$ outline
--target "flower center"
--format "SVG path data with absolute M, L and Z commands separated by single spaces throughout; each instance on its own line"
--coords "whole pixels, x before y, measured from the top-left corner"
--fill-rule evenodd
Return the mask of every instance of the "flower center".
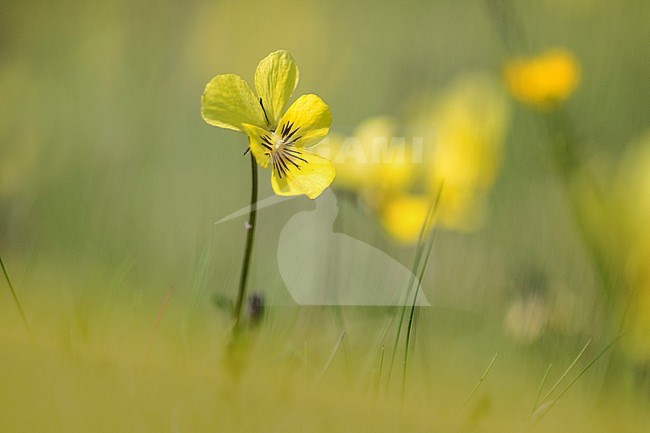
M 261 145 L 268 151 L 264 153 L 271 158 L 274 169 L 281 179 L 293 168 L 301 170 L 301 165 L 308 162 L 302 156 L 302 152 L 294 146 L 296 141 L 302 137 L 297 134 L 299 127 L 294 127 L 293 122 L 288 122 L 275 130 L 261 136 Z
M 285 144 L 281 136 L 277 135 L 275 132 L 271 132 L 271 139 L 273 150 L 277 150 L 284 146 Z

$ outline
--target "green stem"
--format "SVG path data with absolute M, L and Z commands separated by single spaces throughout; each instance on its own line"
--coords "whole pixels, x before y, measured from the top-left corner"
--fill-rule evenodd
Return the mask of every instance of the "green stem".
M 235 331 L 237 331 L 240 325 L 242 313 L 246 292 L 246 285 L 248 277 L 254 241 L 254 237 L 256 224 L 258 185 L 257 165 L 254 157 L 251 151 L 251 177 L 252 181 L 251 194 L 251 201 L 248 221 L 246 226 L 247 234 L 244 256 L 242 262 L 238 295 L 235 306 Z

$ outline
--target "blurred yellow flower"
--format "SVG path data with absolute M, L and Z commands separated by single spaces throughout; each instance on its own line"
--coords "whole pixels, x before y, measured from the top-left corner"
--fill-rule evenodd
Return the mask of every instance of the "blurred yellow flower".
M 606 264 L 612 268 L 617 277 L 617 291 L 610 294 L 616 303 L 613 307 L 615 311 L 625 317 L 622 343 L 628 355 L 643 362 L 650 360 L 650 130 L 632 142 L 614 170 L 607 170 L 612 164 L 608 161 L 603 161 L 585 168 L 592 168 L 591 172 L 580 171 L 571 186 L 579 201 L 581 213 L 581 223 L 589 232 L 590 239 L 602 253 Z M 594 187 L 592 172 L 598 168 L 601 175 L 607 182 Z
M 467 74 L 459 77 L 457 81 L 433 102 L 428 99 L 421 104 L 414 104 L 415 108 L 409 116 L 410 122 L 401 126 L 391 117 L 373 117 L 361 123 L 352 136 L 344 138 L 339 136 L 330 141 L 329 153 L 336 165 L 338 175 L 335 186 L 353 191 L 377 213 L 387 233 L 400 243 L 416 243 L 429 208 L 439 194 L 440 199 L 436 213 L 436 224 L 452 230 L 472 230 L 478 228 L 483 218 L 485 198 L 496 177 L 501 159 L 501 146 L 509 117 L 508 103 L 495 80 L 482 74 Z
M 620 251 L 620 260 L 626 281 L 631 290 L 632 301 L 630 306 L 628 326 L 625 330 L 625 344 L 630 354 L 645 361 L 650 360 L 650 131 L 648 131 L 631 145 L 621 161 L 615 187 L 620 213 L 618 220 L 621 239 Z
M 249 140 L 249 148 L 259 165 L 265 168 L 272 164 L 272 186 L 275 194 L 289 196 L 304 194 L 312 199 L 318 197 L 332 182 L 335 176 L 335 169 L 330 161 L 306 149 L 318 143 L 327 136 L 332 120 L 329 108 L 321 98 L 314 94 L 302 95 L 284 112 L 285 107 L 297 85 L 299 78 L 299 71 L 290 53 L 286 51 L 276 51 L 261 61 L 256 69 L 255 78 L 256 95 L 246 81 L 241 76 L 232 74 L 217 75 L 207 85 L 202 97 L 201 113 L 205 121 L 211 125 L 247 133 Z
M 432 204 L 433 197 L 427 195 L 404 194 L 387 200 L 381 210 L 381 222 L 387 233 L 393 238 L 401 243 L 410 244 L 417 241 L 422 228 L 426 221 L 429 210 Z
M 433 136 L 428 139 L 434 143 L 427 169 L 428 189 L 433 195 L 440 190 L 440 201 L 437 217 L 438 224 L 448 228 L 460 230 L 473 230 L 479 227 L 483 219 L 483 205 L 485 197 L 494 183 L 501 161 L 502 145 L 509 118 L 509 107 L 506 99 L 499 89 L 496 82 L 484 74 L 475 73 L 460 76 L 439 99 L 430 116 Z
M 619 167 L 619 172 L 616 183 L 617 195 L 623 207 L 622 221 L 623 236 L 626 241 L 626 250 L 630 252 L 630 261 L 627 266 L 637 269 L 644 269 L 650 278 L 650 236 L 650 131 L 647 131 L 643 136 L 633 142 L 624 156 Z
M 568 51 L 561 49 L 550 49 L 537 56 L 529 58 L 519 57 L 508 62 L 505 67 L 505 78 L 510 91 L 515 98 L 525 104 L 538 108 L 547 110 L 555 108 L 559 103 L 567 99 L 577 87 L 580 77 L 579 66 L 574 56 Z
M 335 185 L 341 188 L 357 192 L 370 198 L 377 199 L 389 192 L 407 189 L 411 181 L 415 168 L 413 164 L 413 153 L 410 144 L 402 137 L 398 137 L 398 124 L 396 120 L 388 116 L 378 116 L 364 120 L 356 129 L 351 136 L 345 137 L 336 134 L 330 138 L 329 147 L 324 150 L 335 163 L 337 174 Z

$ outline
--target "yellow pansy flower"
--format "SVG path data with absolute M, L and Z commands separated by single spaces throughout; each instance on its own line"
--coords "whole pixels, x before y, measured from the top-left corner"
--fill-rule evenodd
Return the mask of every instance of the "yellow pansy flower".
M 329 108 L 321 98 L 313 94 L 302 95 L 284 112 L 285 107 L 299 81 L 299 72 L 291 53 L 281 50 L 272 53 L 260 62 L 255 73 L 255 92 L 241 76 L 233 74 L 216 75 L 207 85 L 202 97 L 201 113 L 203 118 L 208 124 L 245 133 L 249 139 L 249 148 L 259 165 L 265 168 L 271 165 L 272 169 L 271 183 L 275 194 L 289 196 L 304 194 L 314 200 L 332 183 L 335 176 L 335 168 L 329 160 L 307 150 L 327 136 L 332 120 Z
M 575 58 L 570 52 L 560 49 L 548 50 L 537 56 L 530 58 L 519 57 L 512 60 L 505 66 L 505 78 L 508 86 L 513 96 L 522 103 L 541 109 L 553 109 L 561 102 L 568 98 L 578 85 L 580 73 L 578 64 Z

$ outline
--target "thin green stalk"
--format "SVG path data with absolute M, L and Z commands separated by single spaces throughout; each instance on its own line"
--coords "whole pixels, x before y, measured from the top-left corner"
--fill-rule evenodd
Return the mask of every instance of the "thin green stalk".
M 169 300 L 170 300 L 176 286 L 171 286 L 167 292 L 161 306 L 159 310 L 148 339 L 147 346 L 147 353 L 150 353 L 153 341 L 156 335 L 161 321 L 164 313 L 167 307 Z
M 247 225 L 246 224 L 247 235 L 244 254 L 241 268 L 239 288 L 237 298 L 235 305 L 235 333 L 239 329 L 244 303 L 246 292 L 246 287 L 252 254 L 256 224 L 258 186 L 257 163 L 251 151 L 250 157 L 251 159 L 251 177 L 252 181 L 250 210 Z
M 546 401 L 557 387 L 559 386 L 564 379 L 570 372 L 585 352 L 591 343 L 591 338 L 588 341 L 580 352 L 570 365 L 561 376 L 544 396 L 541 401 Z
M 345 336 L 345 331 L 342 331 L 334 347 L 321 372 L 318 381 L 322 380 L 334 359 L 339 349 L 340 348 Z
M 371 398 L 373 411 L 374 411 L 379 394 L 384 364 L 385 346 L 382 344 L 379 349 L 379 358 L 378 360 L 379 364 L 376 377 L 375 378 L 374 384 L 372 387 L 372 393 Z
M 343 315 L 342 306 L 337 304 L 337 305 L 332 306 L 333 317 L 336 324 L 344 335 L 347 332 L 345 320 Z M 343 339 L 341 350 L 346 368 L 350 363 L 350 351 L 347 339 Z M 333 261 L 329 264 L 335 268 L 340 266 L 340 255 L 335 253 L 332 244 L 328 244 L 329 255 Z M 340 205 L 339 210 L 338 217 L 340 221 L 344 222 L 346 215 L 345 205 Z
M 603 356 L 607 353 L 612 346 L 619 340 L 617 338 L 606 346 L 593 360 L 589 362 L 569 384 L 562 390 L 558 396 L 554 401 L 549 408 L 549 410 L 557 403 L 564 394 L 566 394 L 573 385 Z
M 424 245 L 425 228 L 426 224 L 423 224 L 420 232 L 413 264 L 411 270 L 411 276 L 408 283 L 404 300 L 408 299 L 408 295 L 416 279 L 416 273 L 420 266 L 420 262 Z M 393 369 L 397 354 L 401 332 L 406 310 L 406 306 L 404 305 L 401 310 L 400 320 L 397 326 L 397 330 L 390 363 L 388 369 L 386 387 L 387 390 L 391 381 Z
M 0 265 L 2 268 L 3 273 L 10 289 L 12 296 L 23 321 L 25 326 L 30 334 L 31 336 L 31 329 L 27 320 L 26 316 L 19 300 L 16 293 L 6 268 L 4 262 L 0 256 Z
M 483 374 L 468 395 L 463 402 L 455 412 L 456 416 L 462 410 L 471 399 L 485 379 L 491 370 L 495 362 L 499 355 L 499 352 L 497 351 L 486 369 Z
M 409 351 L 412 345 L 411 342 L 411 338 L 414 331 L 414 320 L 417 300 L 419 293 L 420 286 L 427 268 L 432 249 L 436 236 L 436 232 L 434 231 L 427 240 L 425 256 L 417 279 L 420 283 L 416 288 L 410 310 L 406 331 L 403 368 L 402 377 L 402 400 L 405 393 Z
M 423 273 L 427 265 L 425 262 L 420 273 L 422 258 L 422 254 L 429 243 L 429 239 L 433 236 L 426 231 L 431 227 L 435 213 L 437 209 L 443 186 L 441 184 L 435 199 L 429 208 L 424 222 L 420 230 L 414 262 L 412 267 L 408 285 L 405 292 L 404 305 L 401 310 L 400 320 L 399 321 L 392 354 L 389 366 L 386 387 L 388 390 L 390 383 L 398 349 L 401 332 L 406 312 L 406 303 L 412 287 L 417 279 L 419 288 L 420 281 L 416 275 Z M 426 259 L 428 261 L 431 249 L 429 247 Z M 417 298 L 417 290 L 416 295 L 414 302 Z
M 380 349 L 380 353 L 379 366 L 376 380 L 375 389 L 375 398 L 381 381 L 381 377 L 383 372 L 384 360 L 385 350 L 385 346 L 381 345 Z
M 539 406 L 535 413 L 532 414 L 531 417 L 537 415 L 537 417 L 534 421 L 529 430 L 533 428 L 559 401 L 573 386 L 598 360 L 604 356 L 615 343 L 617 343 L 620 337 L 618 337 L 610 343 L 593 359 L 580 371 L 574 379 L 570 381 L 567 385 L 558 395 L 554 400 L 550 401 L 545 408 L 543 404 Z M 584 348 L 576 360 L 579 359 L 584 351 Z M 575 362 L 568 368 L 571 369 L 575 363 Z M 543 408 L 543 411 L 539 410 Z
M 531 417 L 534 412 L 537 409 L 540 398 L 542 392 L 551 370 L 553 364 L 551 363 L 550 363 L 543 377 L 538 390 L 534 403 L 531 410 Z

